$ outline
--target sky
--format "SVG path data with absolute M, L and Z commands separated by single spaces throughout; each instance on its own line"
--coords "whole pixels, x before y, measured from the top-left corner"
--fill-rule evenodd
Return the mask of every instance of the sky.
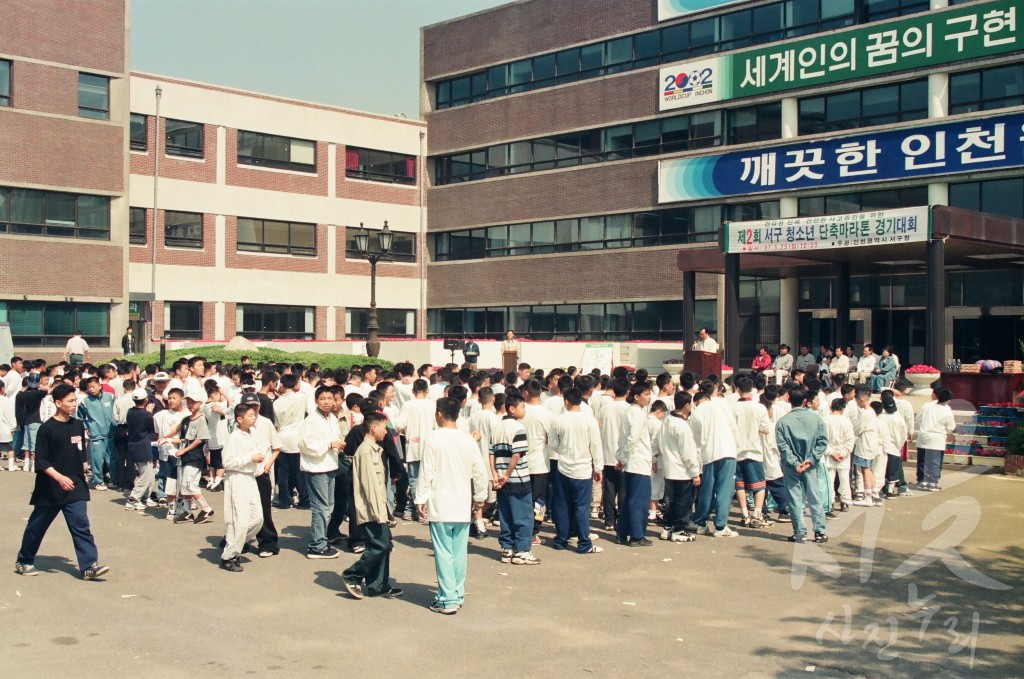
M 146 72 L 384 114 L 419 118 L 419 27 L 504 4 L 510 0 L 131 0 L 131 70 Z

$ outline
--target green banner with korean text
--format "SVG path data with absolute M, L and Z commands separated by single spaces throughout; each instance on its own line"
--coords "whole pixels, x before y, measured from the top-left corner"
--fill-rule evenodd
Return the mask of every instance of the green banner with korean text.
M 1019 23 L 1021 0 L 995 0 L 962 5 L 882 23 L 875 23 L 753 49 L 668 66 L 659 71 L 660 111 L 839 82 L 954 63 L 1024 49 L 1024 36 Z

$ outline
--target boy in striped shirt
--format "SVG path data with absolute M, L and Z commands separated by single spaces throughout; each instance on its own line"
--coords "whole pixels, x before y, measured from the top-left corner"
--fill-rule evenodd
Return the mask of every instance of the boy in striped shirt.
M 526 407 L 524 399 L 518 394 L 509 394 L 506 399 L 506 417 L 494 425 L 491 438 L 490 463 L 493 486 L 496 492 L 500 523 L 499 542 L 502 562 L 520 565 L 535 565 L 541 562 L 531 552 L 533 528 L 532 495 L 531 479 L 527 459 L 527 439 L 525 430 L 520 422 L 525 417 Z

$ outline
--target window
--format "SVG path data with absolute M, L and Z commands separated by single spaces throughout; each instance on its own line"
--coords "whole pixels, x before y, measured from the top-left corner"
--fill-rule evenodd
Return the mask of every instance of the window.
M 949 75 L 949 114 L 957 114 L 1024 105 L 1024 63 L 993 68 L 965 73 L 958 73 Z
M 241 334 L 247 338 L 261 340 L 284 339 L 302 339 L 311 340 L 315 338 L 315 307 L 305 307 L 270 305 L 254 305 L 246 304 L 237 306 L 236 327 L 241 328 Z
M 544 221 L 428 234 L 433 261 L 451 261 L 566 252 L 709 242 L 717 239 L 724 207 L 732 220 L 777 218 L 779 211 L 778 200 L 720 206 L 680 207 L 644 212 L 594 216 L 553 221 Z M 349 243 L 350 257 L 355 244 Z
M 164 306 L 165 313 L 164 322 L 165 334 L 172 339 L 202 339 L 202 302 L 172 302 L 168 301 Z
M 393 236 L 391 248 L 388 261 L 407 263 L 416 263 L 416 234 L 392 232 Z M 346 259 L 362 259 L 361 255 L 354 237 L 359 233 L 359 228 L 349 227 L 346 231 Z M 368 248 L 371 253 L 380 253 L 380 245 L 376 230 L 369 230 Z
M 198 213 L 171 211 L 164 211 L 164 221 L 165 247 L 193 248 L 198 249 L 203 249 L 203 215 Z
M 130 209 L 129 234 L 129 240 L 130 244 L 145 245 L 147 241 L 146 208 L 132 207 Z
M 312 224 L 253 219 L 239 217 L 237 223 L 237 251 L 271 253 L 313 257 L 317 256 L 316 225 Z
M 518 61 L 492 66 L 485 70 L 439 81 L 434 84 L 436 110 L 440 110 L 507 95 L 606 75 L 754 45 L 758 46 L 777 41 L 927 11 L 931 0 L 779 0 L 759 6 L 663 27 Z M 960 4 L 964 0 L 951 0 L 951 4 Z
M 76 330 L 81 332 L 84 339 L 94 346 L 109 345 L 109 305 L 80 303 L 34 302 L 10 302 L 0 302 L 0 312 L 6 311 L 6 316 L 9 323 L 14 345 L 50 346 L 63 347 Z
M 379 329 L 379 335 L 385 337 L 416 337 L 415 323 L 416 310 L 406 309 L 387 309 L 377 308 L 377 314 Z M 363 308 L 346 308 L 346 339 L 362 339 L 367 337 L 368 333 L 369 309 Z
M 148 147 L 148 120 L 147 116 L 140 114 L 132 113 L 130 116 L 130 149 L 137 151 L 147 151 Z
M 110 239 L 110 199 L 105 196 L 95 196 L 0 187 L 0 233 L 21 234 L 106 240 Z
M 0 60 L 0 106 L 11 106 L 11 62 L 7 60 Z
M 237 163 L 308 172 L 316 172 L 316 145 L 314 141 L 298 139 L 239 130 L 238 135 Z
M 919 79 L 912 81 L 801 99 L 799 103 L 799 131 L 801 135 L 839 131 L 892 123 L 927 119 L 927 79 Z
M 1024 178 L 1016 177 L 976 182 L 953 183 L 949 185 L 949 206 L 1004 216 L 1017 219 L 1024 219 Z
M 166 119 L 165 124 L 166 128 L 165 147 L 167 155 L 174 155 L 197 158 L 204 158 L 204 124 L 171 119 Z
M 831 214 L 842 214 L 872 210 L 881 210 L 926 205 L 928 204 L 927 187 L 922 186 L 854 193 L 809 197 L 799 199 L 798 206 L 799 217 Z
M 346 147 L 346 177 L 412 185 L 416 185 L 416 160 L 415 156 L 406 155 L 384 151 L 352 147 Z
M 78 80 L 78 110 L 79 116 L 98 119 L 109 119 L 109 79 L 105 77 L 86 73 L 79 73 Z
M 781 138 L 781 104 L 777 102 L 727 111 L 727 144 L 742 144 Z

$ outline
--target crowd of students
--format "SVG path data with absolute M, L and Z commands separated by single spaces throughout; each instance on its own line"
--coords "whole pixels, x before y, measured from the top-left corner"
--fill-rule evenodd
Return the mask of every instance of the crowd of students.
M 376 366 L 333 371 L 305 365 L 221 365 L 196 357 L 175 362 L 168 372 L 127 362 L 97 366 L 15 362 L 0 367 L 0 451 L 8 454 L 7 470 L 37 471 L 35 510 L 18 557 L 16 572 L 29 575 L 46 526 L 63 510 L 73 534 L 84 578 L 102 575 L 83 506 L 89 491 L 122 490 L 127 512 L 151 509 L 171 524 L 211 522 L 215 513 L 204 495 L 224 491 L 224 531 L 220 567 L 240 573 L 244 551 L 266 559 L 280 553 L 271 508 L 310 510 L 308 559 L 337 559 L 340 545 L 361 556 L 341 577 L 352 597 L 402 595 L 390 580 L 391 530 L 399 520 L 429 523 L 439 587 L 431 609 L 446 614 L 456 613 L 463 604 L 468 538 L 487 539 L 495 527 L 501 562 L 537 566 L 541 527 L 554 523 L 550 548 L 590 555 L 602 553 L 592 519 L 620 544 L 648 548 L 651 536 L 676 543 L 740 535 L 728 521 L 735 500 L 740 512 L 735 527 L 762 530 L 779 521 L 792 522 L 792 543 L 809 540 L 803 509 L 809 508 L 814 541 L 827 542 L 826 520 L 854 505 L 873 507 L 910 492 L 902 473 L 908 443 L 917 433 L 917 489 L 937 492 L 945 443 L 955 427 L 947 390 L 938 387 L 916 418 L 899 382 L 873 402 L 868 386 L 825 384 L 801 370 L 781 382 L 764 371 L 738 375 L 730 384 L 684 372 L 677 377 L 616 368 L 609 374 L 556 369 L 547 374 L 523 364 L 512 374 L 401 363 L 385 374 Z

